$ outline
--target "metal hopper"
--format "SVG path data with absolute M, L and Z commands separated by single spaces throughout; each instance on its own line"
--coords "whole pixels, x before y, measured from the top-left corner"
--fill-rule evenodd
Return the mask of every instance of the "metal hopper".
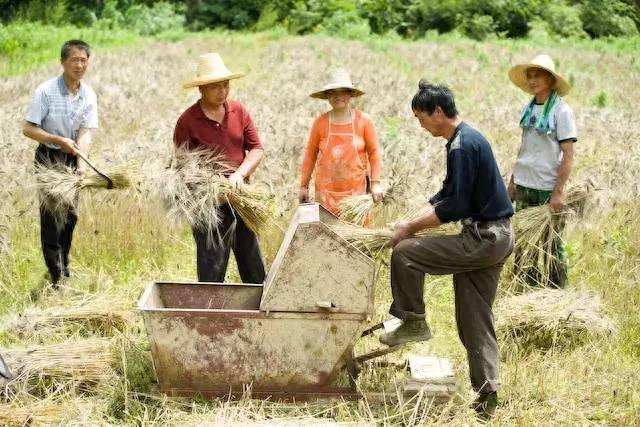
M 335 233 L 328 225 L 337 219 L 317 204 L 300 205 L 290 224 L 264 284 L 194 283 L 154 282 L 146 287 L 138 306 L 142 313 L 149 338 L 156 372 L 161 390 L 170 394 L 191 395 L 219 395 L 244 392 L 249 386 L 254 396 L 286 396 L 301 397 L 356 393 L 352 387 L 336 387 L 333 382 L 345 365 L 354 368 L 353 347 L 367 327 L 373 310 L 374 264 L 372 260 Z

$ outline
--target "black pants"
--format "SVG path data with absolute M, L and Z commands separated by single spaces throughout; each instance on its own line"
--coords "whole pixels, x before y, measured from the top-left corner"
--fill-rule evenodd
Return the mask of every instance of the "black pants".
M 40 210 L 40 226 L 41 246 L 45 262 L 53 283 L 58 283 L 61 274 L 69 275 L 69 254 L 71 247 L 73 232 L 78 219 L 77 210 L 77 204 L 69 207 L 67 211 L 62 213 L 62 217 L 53 214 L 45 208 L 41 199 Z M 76 160 L 75 156 L 65 153 L 60 150 L 51 149 L 40 143 L 35 154 L 35 164 L 42 166 L 66 165 L 76 169 Z
M 197 267 L 198 280 L 202 282 L 214 282 L 223 283 L 229 260 L 230 251 L 232 249 L 237 262 L 242 282 L 258 284 L 263 283 L 265 278 L 265 269 L 256 235 L 248 228 L 242 219 L 229 205 L 225 204 L 221 208 L 221 221 L 218 227 L 218 234 L 223 237 L 220 242 L 215 236 L 211 239 L 206 231 L 192 228 L 192 232 L 196 243 Z

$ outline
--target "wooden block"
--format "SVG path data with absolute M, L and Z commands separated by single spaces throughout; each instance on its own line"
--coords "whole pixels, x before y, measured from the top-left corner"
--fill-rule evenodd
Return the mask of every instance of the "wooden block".
M 411 379 L 420 382 L 443 384 L 450 383 L 455 383 L 455 379 L 450 361 L 445 358 L 441 358 L 434 356 L 409 355 L 408 359 L 409 361 L 408 365 Z

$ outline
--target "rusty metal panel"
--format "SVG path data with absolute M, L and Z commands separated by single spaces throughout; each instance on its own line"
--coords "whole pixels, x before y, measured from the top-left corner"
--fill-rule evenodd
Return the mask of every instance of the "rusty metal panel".
M 152 287 L 152 295 L 158 299 L 153 302 L 153 308 L 215 309 L 257 310 L 259 306 L 263 289 L 263 285 L 255 284 L 215 283 L 203 282 L 186 282 L 182 283 L 172 282 L 156 282 L 156 286 Z
M 292 389 L 328 385 L 351 356 L 353 346 L 362 331 L 364 321 L 360 316 L 332 313 L 266 313 L 255 310 L 194 310 L 153 308 L 141 300 L 140 305 L 148 333 L 160 388 L 167 392 L 213 392 L 228 389 L 239 389 L 248 384 L 257 390 Z
M 299 208 L 289 226 L 282 244 L 268 274 L 260 308 L 264 311 L 316 312 L 329 311 L 343 313 L 371 314 L 373 310 L 373 291 L 375 268 L 372 260 L 329 228 L 324 222 L 331 214 L 317 205 L 304 205 Z

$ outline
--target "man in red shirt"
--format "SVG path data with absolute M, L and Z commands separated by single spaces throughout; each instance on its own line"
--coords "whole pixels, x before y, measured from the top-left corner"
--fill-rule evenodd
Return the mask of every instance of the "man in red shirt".
M 206 147 L 229 163 L 236 170 L 227 177 L 233 187 L 243 186 L 245 179 L 258 167 L 263 155 L 263 147 L 249 113 L 241 103 L 228 99 L 230 79 L 242 77 L 243 73 L 233 73 L 227 69 L 218 52 L 200 55 L 196 78 L 183 84 L 183 88 L 198 87 L 202 97 L 181 115 L 176 124 L 173 138 L 176 146 L 185 146 L 190 149 Z M 224 282 L 230 250 L 233 250 L 242 281 L 246 283 L 263 283 L 265 276 L 265 269 L 257 239 L 254 233 L 247 227 L 242 219 L 227 203 L 220 208 L 222 218 L 218 227 L 219 235 L 226 236 L 230 229 L 235 235 L 221 243 L 211 243 L 207 238 L 207 231 L 191 228 L 196 242 L 198 280 L 209 282 Z

